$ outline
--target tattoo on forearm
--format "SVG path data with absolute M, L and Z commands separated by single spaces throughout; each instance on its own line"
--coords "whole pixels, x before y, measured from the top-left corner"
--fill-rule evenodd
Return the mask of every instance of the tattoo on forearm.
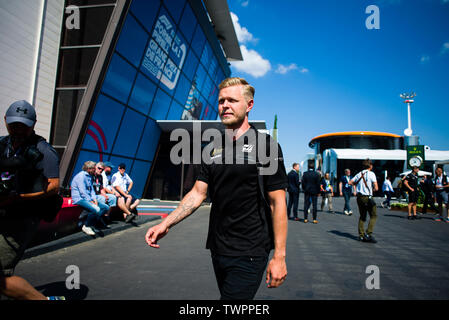
M 195 199 L 193 196 L 187 195 L 181 202 L 177 209 L 170 215 L 172 217 L 171 221 L 171 225 L 175 225 L 181 221 L 196 210 L 198 206 L 195 206 Z

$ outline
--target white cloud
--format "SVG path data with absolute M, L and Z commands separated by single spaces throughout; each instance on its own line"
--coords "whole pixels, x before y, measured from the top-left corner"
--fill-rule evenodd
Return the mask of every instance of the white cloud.
M 279 63 L 278 67 L 275 72 L 281 74 L 285 74 L 292 70 L 297 70 L 298 68 L 298 67 L 295 63 L 291 63 L 291 64 L 287 66 L 280 64 Z
M 430 58 L 428 55 L 423 55 L 422 57 L 421 55 L 420 61 L 423 65 L 424 64 L 428 62 L 429 62 Z
M 257 42 L 257 39 L 249 32 L 247 28 L 241 26 L 239 22 L 238 23 L 239 19 L 237 15 L 231 12 L 231 18 L 233 22 L 234 28 L 236 32 L 237 38 L 240 43 Z
M 247 7 L 249 4 L 249 0 L 245 1 L 242 1 L 241 4 L 242 7 Z
M 295 63 L 291 63 L 291 64 L 287 66 L 280 64 L 279 63 L 278 67 L 275 72 L 281 74 L 285 74 L 293 70 L 297 70 L 302 73 L 307 73 L 310 71 L 306 68 L 302 67 L 298 67 Z
M 243 57 L 243 61 L 234 61 L 230 64 L 239 71 L 249 74 L 256 78 L 264 76 L 267 72 L 271 70 L 271 65 L 269 61 L 265 59 L 257 52 L 251 49 L 247 49 L 245 45 L 241 45 L 240 47 Z
M 449 52 L 449 42 L 445 42 L 442 47 L 441 52 L 441 54 L 445 54 Z

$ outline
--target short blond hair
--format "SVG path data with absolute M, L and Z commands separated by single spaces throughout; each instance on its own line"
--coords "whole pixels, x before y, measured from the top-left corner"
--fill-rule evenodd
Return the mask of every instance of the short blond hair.
M 246 99 L 247 101 L 252 100 L 254 99 L 255 89 L 255 88 L 250 85 L 244 78 L 236 77 L 231 77 L 223 80 L 219 85 L 219 89 L 221 90 L 225 88 L 238 85 L 242 85 L 242 93 Z
M 87 171 L 89 169 L 95 168 L 96 164 L 96 162 L 92 161 L 86 161 L 83 166 L 82 169 L 83 171 Z

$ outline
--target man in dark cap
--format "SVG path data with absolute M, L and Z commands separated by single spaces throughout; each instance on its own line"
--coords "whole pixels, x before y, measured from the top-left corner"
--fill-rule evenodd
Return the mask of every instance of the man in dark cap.
M 49 300 L 24 279 L 14 275 L 14 270 L 28 245 L 35 235 L 39 225 L 40 219 L 51 221 L 60 209 L 63 199 L 58 195 L 59 187 L 59 158 L 57 152 L 41 137 L 35 134 L 36 113 L 34 107 L 24 100 L 13 102 L 8 109 L 4 118 L 9 135 L 0 138 L 0 171 L 2 178 L 2 183 L 0 189 L 0 293 L 13 299 L 30 300 Z

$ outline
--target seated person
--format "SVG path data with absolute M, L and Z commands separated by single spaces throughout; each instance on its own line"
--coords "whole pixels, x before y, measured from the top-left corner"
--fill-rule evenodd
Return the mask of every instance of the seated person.
M 102 172 L 104 171 L 105 166 L 103 162 L 98 162 L 95 167 L 95 173 L 93 177 L 93 184 L 96 195 L 97 201 L 107 205 L 109 208 L 108 212 L 102 217 L 106 221 L 108 221 L 110 211 L 112 207 L 116 206 L 117 198 L 114 194 L 106 192 L 104 188 Z
M 82 227 L 82 231 L 87 234 L 92 236 L 96 234 L 97 231 L 95 227 L 98 223 L 102 225 L 101 217 L 110 209 L 107 205 L 98 201 L 94 190 L 93 181 L 93 176 L 95 173 L 95 167 L 96 163 L 92 161 L 86 161 L 83 166 L 82 171 L 77 174 L 73 179 L 71 185 L 71 195 L 73 203 L 81 207 L 87 211 L 87 217 Z
M 118 167 L 118 172 L 114 174 L 111 180 L 112 185 L 119 194 L 124 197 L 125 201 L 125 205 L 129 211 L 133 212 L 131 216 L 128 215 L 126 218 L 126 222 L 130 222 L 137 217 L 136 211 L 137 207 L 140 202 L 138 198 L 131 194 L 130 191 L 133 185 L 133 181 L 125 171 L 127 166 L 122 162 Z
M 103 186 L 103 190 L 107 195 L 111 194 L 116 196 L 117 201 L 117 205 L 120 209 L 123 214 L 125 221 L 128 216 L 128 221 L 133 216 L 128 207 L 126 207 L 125 198 L 118 192 L 116 190 L 112 185 L 112 170 L 114 167 L 112 163 L 110 162 L 104 162 L 104 169 L 102 173 Z

